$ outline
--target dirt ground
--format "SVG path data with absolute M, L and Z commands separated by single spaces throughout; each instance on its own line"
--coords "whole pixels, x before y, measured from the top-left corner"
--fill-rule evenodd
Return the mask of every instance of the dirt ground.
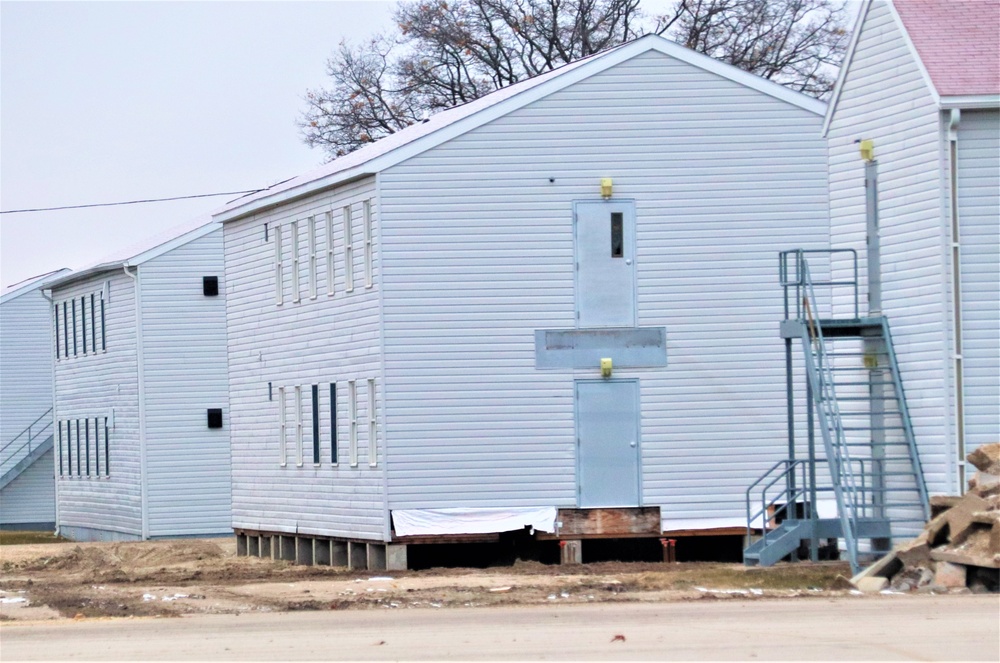
M 486 569 L 435 569 L 384 573 L 353 571 L 342 568 L 297 566 L 286 562 L 236 556 L 234 538 L 124 543 L 61 543 L 0 546 L 0 621 L 248 613 L 314 610 L 442 608 L 536 604 L 567 604 L 785 598 L 803 596 L 849 596 L 852 592 L 830 589 L 838 574 L 849 575 L 844 563 L 788 564 L 766 569 L 749 569 L 740 565 L 705 563 L 664 564 L 607 562 L 572 566 L 552 566 L 529 562 Z

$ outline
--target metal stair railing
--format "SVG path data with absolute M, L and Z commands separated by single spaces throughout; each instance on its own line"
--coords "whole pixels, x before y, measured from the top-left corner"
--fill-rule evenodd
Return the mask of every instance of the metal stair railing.
M 30 455 L 32 451 L 32 446 L 40 437 L 43 442 L 47 437 L 46 432 L 54 425 L 50 416 L 54 408 L 50 408 L 41 415 L 10 441 L 0 448 L 0 459 L 4 459 L 0 465 L 0 474 L 17 463 L 23 457 Z M 9 449 L 26 435 L 26 439 L 15 450 L 8 453 Z M 40 422 L 49 417 L 40 427 Z M 24 454 L 20 452 L 27 450 Z
M 800 498 L 808 494 L 810 486 L 806 480 L 807 462 L 802 460 L 781 460 L 769 468 L 763 475 L 746 489 L 747 540 L 749 541 L 753 533 L 753 525 L 759 520 L 761 524 L 762 545 L 766 547 L 769 531 L 768 522 L 778 520 L 783 513 L 785 519 L 795 519 L 797 515 L 795 511 L 789 512 L 789 508 L 796 505 Z M 756 512 L 752 512 L 752 492 L 771 476 L 770 481 L 760 489 L 760 507 Z M 796 482 L 788 479 L 801 467 L 802 474 L 800 488 L 796 488 Z M 769 500 L 767 491 L 776 485 L 783 485 L 782 489 Z M 779 468 L 784 469 L 772 477 Z
M 887 317 L 882 319 L 882 332 L 887 353 L 899 410 L 899 415 L 902 422 L 904 434 L 910 455 L 918 492 L 925 521 L 929 521 L 931 516 L 927 486 L 918 451 L 903 387 Z
M 828 356 L 821 325 L 816 314 L 816 298 L 809 267 L 804 255 L 799 254 L 797 261 L 797 270 L 801 284 L 800 294 L 809 340 L 805 348 L 807 374 L 812 386 L 821 431 L 827 451 L 827 455 L 841 522 L 842 530 L 852 571 L 856 573 L 858 569 L 858 547 L 857 536 L 858 508 L 864 504 L 854 474 L 846 435 L 836 395 L 833 367 Z

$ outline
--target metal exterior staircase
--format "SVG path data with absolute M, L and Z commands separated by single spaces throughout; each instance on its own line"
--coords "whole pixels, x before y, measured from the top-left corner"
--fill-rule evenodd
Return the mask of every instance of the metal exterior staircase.
M 0 449 L 0 489 L 4 488 L 25 471 L 53 447 L 53 434 L 50 432 L 53 424 L 51 416 L 53 408 L 50 408 Z
M 804 539 L 810 540 L 814 552 L 819 538 L 842 538 L 853 570 L 859 570 L 860 539 L 870 539 L 866 552 L 875 556 L 889 551 L 893 538 L 914 536 L 929 517 L 928 498 L 887 317 L 881 316 L 862 318 L 858 316 L 856 255 L 850 250 L 816 251 L 795 250 L 781 253 L 780 272 L 785 294 L 785 318 L 780 328 L 788 349 L 796 338 L 801 342 L 806 377 L 809 444 L 809 460 L 795 461 L 794 424 L 789 421 L 790 453 L 793 457 L 773 467 L 747 491 L 748 529 L 762 529 L 764 536 L 745 551 L 746 564 L 769 565 L 794 552 Z M 805 254 L 850 254 L 854 265 L 854 280 L 814 282 Z M 815 286 L 853 286 L 853 318 L 820 318 Z M 837 519 L 823 519 L 818 516 L 819 495 L 832 493 L 837 506 Z M 818 458 L 814 438 L 814 417 L 821 434 L 825 458 Z M 793 406 L 791 352 L 787 351 L 790 417 Z M 759 496 L 760 508 L 752 510 Z M 821 476 L 817 466 L 825 466 Z

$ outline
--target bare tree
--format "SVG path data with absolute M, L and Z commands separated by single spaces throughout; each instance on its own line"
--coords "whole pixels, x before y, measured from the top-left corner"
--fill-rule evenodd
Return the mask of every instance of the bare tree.
M 846 37 L 843 0 L 678 0 L 664 16 L 648 17 L 641 13 L 638 0 L 400 0 L 393 14 L 399 30 L 389 35 L 380 35 L 356 46 L 342 43 L 327 65 L 331 86 L 309 91 L 300 125 L 307 145 L 323 147 L 332 159 L 410 125 L 426 114 L 471 101 L 488 93 L 651 32 L 666 36 L 688 47 L 806 93 L 820 96 L 830 90 Z
M 847 40 L 845 25 L 846 13 L 843 3 L 834 3 L 829 0 L 682 0 L 675 5 L 672 13 L 659 19 L 656 31 L 687 47 L 807 94 L 819 97 L 831 92 Z

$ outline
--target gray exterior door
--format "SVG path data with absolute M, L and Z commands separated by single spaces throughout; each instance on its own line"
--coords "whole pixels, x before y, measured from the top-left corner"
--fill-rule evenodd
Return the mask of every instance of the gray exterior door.
M 578 503 L 579 507 L 634 507 L 640 505 L 639 402 L 639 385 L 637 380 L 613 380 L 585 381 L 576 381 L 576 403 L 578 444 L 577 467 Z
M 593 327 L 632 327 L 636 325 L 635 302 L 635 220 L 634 203 L 630 201 L 596 201 L 574 203 L 576 270 L 576 288 L 577 326 L 582 328 Z

